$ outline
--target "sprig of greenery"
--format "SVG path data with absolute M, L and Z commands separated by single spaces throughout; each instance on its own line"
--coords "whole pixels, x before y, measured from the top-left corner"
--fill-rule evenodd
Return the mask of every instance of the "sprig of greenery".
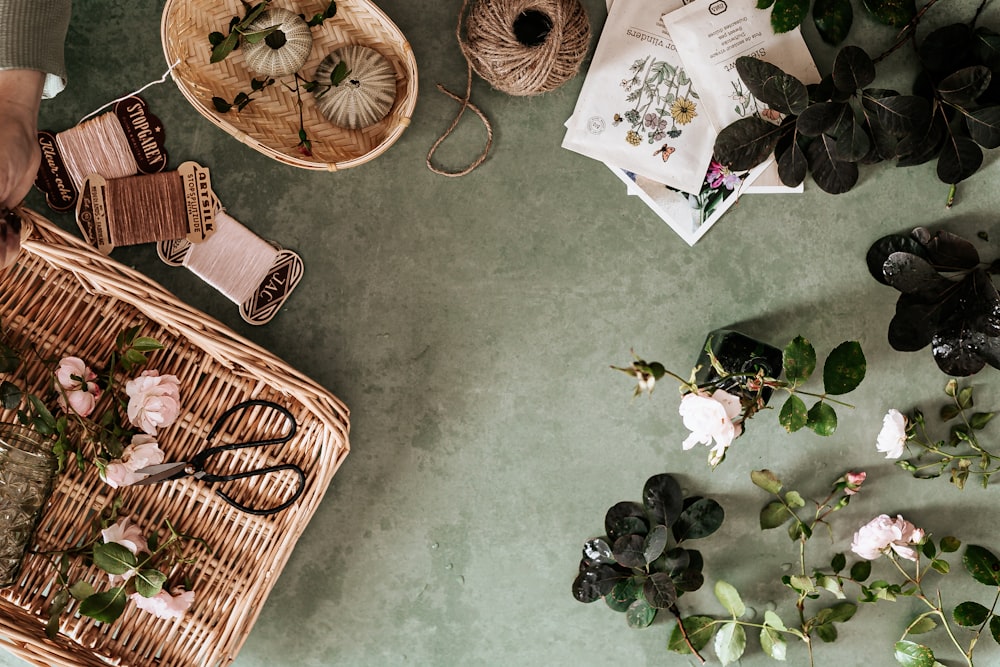
M 938 413 L 942 423 L 959 420 L 950 427 L 947 439 L 935 439 L 929 436 L 925 417 L 920 410 L 914 409 L 907 417 L 907 442 L 921 449 L 913 459 L 897 461 L 897 465 L 919 479 L 936 478 L 949 471 L 951 483 L 960 489 L 964 488 L 970 476 L 980 474 L 982 487 L 986 488 L 992 475 L 1000 471 L 1000 457 L 980 444 L 977 432 L 982 431 L 995 415 L 994 411 L 986 412 L 974 411 L 973 386 L 959 387 L 957 381 L 953 379 L 947 383 L 944 390 L 950 401 L 942 405 Z
M 254 95 L 262 91 L 275 83 L 275 79 L 270 77 L 258 78 L 251 78 L 251 92 L 240 91 L 231 102 L 221 97 L 213 96 L 212 99 L 213 106 L 221 113 L 228 113 L 234 106 L 238 112 L 243 110 L 252 100 Z
M 651 624 L 660 610 L 669 611 L 678 621 L 683 642 L 690 646 L 692 638 L 686 636 L 676 601 L 685 593 L 698 590 L 704 584 L 703 559 L 699 551 L 682 546 L 688 540 L 705 538 L 717 531 L 724 521 L 724 510 L 715 500 L 698 496 L 685 498 L 677 481 L 669 473 L 650 477 L 644 485 L 642 503 L 623 501 L 611 507 L 604 518 L 606 535 L 588 540 L 584 545 L 579 574 L 573 584 L 573 595 L 579 602 L 590 603 L 602 598 L 613 611 L 625 613 L 628 625 L 633 628 L 645 628 Z
M 266 39 L 277 29 L 273 27 L 260 31 L 248 32 L 249 27 L 268 7 L 270 0 L 266 0 L 254 5 L 249 4 L 245 0 L 241 0 L 246 11 L 243 17 L 236 16 L 230 20 L 228 35 L 218 31 L 211 32 L 208 37 L 212 50 L 210 62 L 215 63 L 220 62 L 229 56 L 239 45 L 242 40 L 248 43 L 258 43 Z M 325 20 L 334 17 L 337 12 L 336 0 L 332 0 L 324 11 L 316 13 L 307 20 L 305 15 L 299 14 L 310 28 L 323 24 Z

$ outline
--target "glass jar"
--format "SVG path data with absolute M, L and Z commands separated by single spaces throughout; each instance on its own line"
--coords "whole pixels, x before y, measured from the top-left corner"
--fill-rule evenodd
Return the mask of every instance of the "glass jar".
M 727 374 L 754 374 L 761 370 L 766 377 L 777 378 L 782 371 L 783 353 L 777 348 L 733 330 L 719 329 L 709 333 L 696 363 L 700 368 L 696 374 L 696 380 L 699 385 L 718 381 L 720 377 L 713 366 L 706 350 L 710 349 Z M 747 376 L 731 378 L 718 384 L 718 388 L 752 401 L 759 393 L 746 387 Z M 773 394 L 771 388 L 764 388 L 759 394 L 765 405 Z
M 51 492 L 57 469 L 57 460 L 51 450 L 53 441 L 24 426 L 0 422 L 0 587 L 12 585 L 19 575 L 24 556 L 31 543 L 38 522 Z

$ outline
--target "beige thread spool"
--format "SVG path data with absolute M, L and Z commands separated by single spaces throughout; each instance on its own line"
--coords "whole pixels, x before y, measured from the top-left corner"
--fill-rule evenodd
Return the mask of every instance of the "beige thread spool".
M 192 245 L 183 259 L 183 265 L 214 287 L 237 305 L 241 305 L 254 295 L 269 273 L 279 253 L 277 249 L 220 209 L 215 216 L 215 231 L 211 237 L 202 243 Z
M 93 118 L 65 131 L 56 134 L 55 141 L 74 186 L 79 190 L 89 174 L 99 174 L 108 179 L 115 179 L 135 175 L 139 170 L 120 123 L 114 113 L 109 112 Z

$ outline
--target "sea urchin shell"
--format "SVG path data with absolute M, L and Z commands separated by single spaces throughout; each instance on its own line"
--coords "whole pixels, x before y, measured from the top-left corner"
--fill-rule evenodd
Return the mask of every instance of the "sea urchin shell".
M 313 38 L 309 25 L 297 14 L 284 8 L 272 8 L 261 13 L 246 29 L 247 35 L 275 28 L 266 38 L 255 43 L 243 40 L 244 57 L 248 68 L 254 72 L 268 76 L 286 76 L 300 70 L 308 58 L 312 47 Z
M 396 75 L 392 64 L 378 52 L 368 47 L 357 45 L 343 47 L 327 55 L 317 69 L 314 78 L 318 85 L 315 89 L 317 107 L 324 117 L 337 126 L 349 129 L 359 129 L 373 125 L 383 119 L 389 112 L 396 98 Z M 348 74 L 335 86 L 332 79 L 335 69 L 343 61 Z

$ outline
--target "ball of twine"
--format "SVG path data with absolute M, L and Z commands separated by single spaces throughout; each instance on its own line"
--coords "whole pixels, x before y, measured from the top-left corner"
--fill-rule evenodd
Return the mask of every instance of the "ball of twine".
M 520 96 L 536 95 L 554 90 L 575 76 L 589 48 L 590 26 L 586 12 L 579 0 L 476 0 L 469 10 L 465 23 L 465 39 L 460 41 L 463 52 L 476 73 L 494 88 L 511 95 Z

